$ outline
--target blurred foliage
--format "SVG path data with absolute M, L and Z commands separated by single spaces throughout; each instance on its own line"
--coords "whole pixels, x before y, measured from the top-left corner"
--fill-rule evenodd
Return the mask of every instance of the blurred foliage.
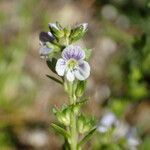
M 150 40 L 150 25 L 149 27 L 150 19 L 150 10 L 148 6 L 149 5 L 148 1 L 117 1 L 113 0 L 101 1 L 96 0 L 96 6 L 97 10 L 95 11 L 96 17 L 101 19 L 101 22 L 103 30 L 102 34 L 113 39 L 119 46 L 118 50 L 114 54 L 109 61 L 107 72 L 108 74 L 107 76 L 109 81 L 108 84 L 111 89 L 111 95 L 105 107 L 113 112 L 119 118 L 123 117 L 127 107 L 132 103 L 146 100 L 150 101 Z M 108 12 L 114 14 L 117 12 L 120 13 L 116 15 L 124 15 L 128 20 L 130 24 L 130 29 L 124 28 L 120 28 L 122 27 L 116 25 L 115 19 L 109 18 L 108 14 L 105 13 L 106 16 L 103 14 L 98 13 L 100 7 L 102 9 L 106 7 L 110 9 Z M 93 149 L 125 149 L 127 148 L 119 147 L 124 145 L 123 142 L 120 146 L 117 144 L 113 143 L 113 145 L 110 143 L 104 144 L 104 148 L 101 140 L 106 139 L 101 136 L 95 140 L 97 147 Z M 141 149 L 147 150 L 149 149 L 148 138 L 144 137 L 141 145 L 138 149 L 143 150 Z M 107 141 L 110 138 L 106 138 Z M 139 133 L 142 135 L 142 132 Z

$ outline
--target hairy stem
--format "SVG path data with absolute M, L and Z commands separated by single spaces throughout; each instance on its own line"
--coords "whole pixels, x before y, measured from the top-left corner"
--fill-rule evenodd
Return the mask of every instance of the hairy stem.
M 70 146 L 71 150 L 77 150 L 77 145 L 78 141 L 77 132 L 76 119 L 76 115 L 72 110 L 70 117 L 71 121 L 70 126 L 70 131 L 71 135 Z M 73 85 L 75 84 L 71 83 L 70 84 L 70 104 L 76 104 L 76 98 L 74 92 L 74 86 Z

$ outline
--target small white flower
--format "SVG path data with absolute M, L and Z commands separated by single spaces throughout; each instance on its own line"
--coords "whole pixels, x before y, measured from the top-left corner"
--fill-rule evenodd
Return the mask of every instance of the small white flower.
M 118 121 L 116 117 L 113 113 L 109 112 L 107 113 L 101 118 L 100 125 L 98 127 L 98 131 L 102 133 L 107 132 L 109 128 L 111 128 L 114 124 L 116 126 L 118 123 Z
M 70 45 L 63 50 L 62 54 L 62 58 L 58 59 L 57 63 L 56 64 L 56 68 L 55 68 L 58 75 L 63 76 L 65 75 L 68 81 L 74 81 L 75 79 L 75 78 L 79 80 L 84 80 L 88 78 L 90 74 L 90 67 L 88 63 L 89 62 L 84 61 L 85 56 L 85 52 L 78 46 L 76 46 Z

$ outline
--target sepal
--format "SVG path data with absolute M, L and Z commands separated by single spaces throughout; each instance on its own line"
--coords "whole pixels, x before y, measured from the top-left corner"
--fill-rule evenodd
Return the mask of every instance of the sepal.
M 82 134 L 89 132 L 93 127 L 95 120 L 94 122 L 93 118 L 91 118 L 87 117 L 82 114 L 78 117 L 77 128 L 78 126 L 78 131 L 81 135 Z
M 71 108 L 69 107 L 64 107 L 60 110 L 56 108 L 53 108 L 53 111 L 55 115 L 60 123 L 66 126 L 69 126 L 70 124 L 70 120 Z

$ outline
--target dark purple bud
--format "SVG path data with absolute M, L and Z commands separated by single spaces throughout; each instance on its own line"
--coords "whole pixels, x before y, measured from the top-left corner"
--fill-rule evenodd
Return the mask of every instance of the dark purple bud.
M 49 32 L 41 32 L 39 36 L 39 39 L 40 41 L 45 43 L 46 42 L 52 42 L 54 39 L 53 35 Z

